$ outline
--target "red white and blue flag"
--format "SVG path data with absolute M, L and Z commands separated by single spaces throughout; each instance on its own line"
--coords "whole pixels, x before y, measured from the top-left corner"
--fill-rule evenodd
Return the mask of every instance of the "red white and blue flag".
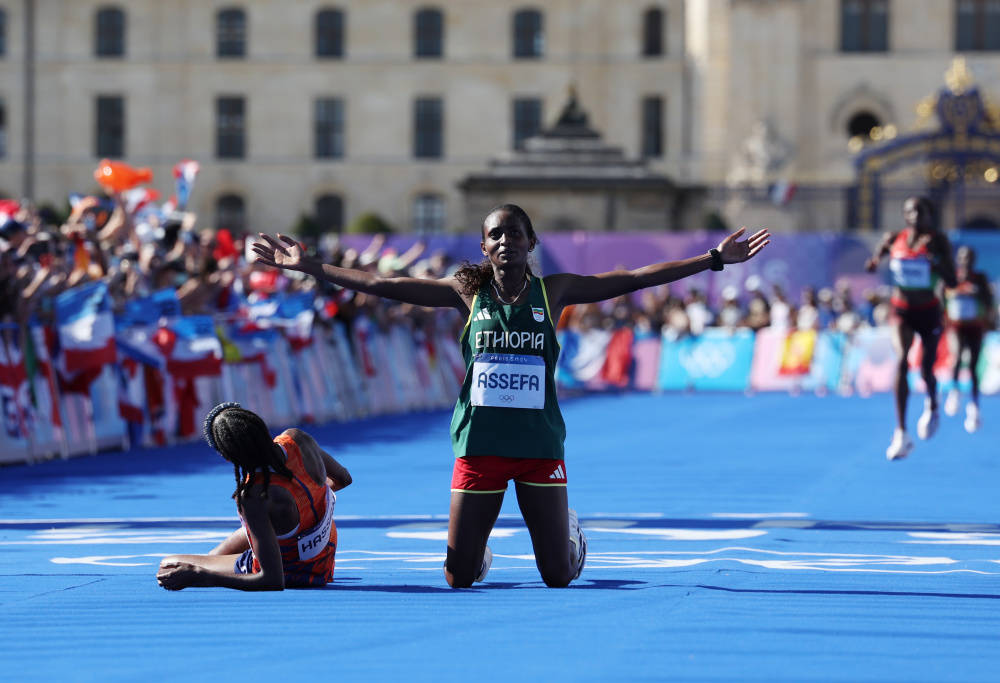
M 76 287 L 57 296 L 55 303 L 56 322 L 60 351 L 59 361 L 60 369 L 67 374 L 98 368 L 114 363 L 116 359 L 116 350 L 114 334 L 114 325 L 107 285 L 103 282 L 93 282 Z
M 132 215 L 137 215 L 141 213 L 146 209 L 157 208 L 154 203 L 160 198 L 160 193 L 156 189 L 147 187 L 137 187 L 122 193 L 125 206 L 127 212 Z

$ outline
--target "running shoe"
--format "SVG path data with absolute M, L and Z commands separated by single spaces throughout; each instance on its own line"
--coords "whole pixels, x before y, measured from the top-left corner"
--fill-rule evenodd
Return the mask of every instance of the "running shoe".
M 573 547 L 573 562 L 575 567 L 575 571 L 572 580 L 576 580 L 581 575 L 585 562 L 587 551 L 587 543 L 586 538 L 579 524 L 578 516 L 575 510 L 571 509 L 568 510 L 569 524 L 569 539 Z
M 967 432 L 971 434 L 977 432 L 981 424 L 980 414 L 978 404 L 971 402 L 966 405 L 966 417 L 964 423 L 964 427 Z
M 932 403 L 930 398 L 926 398 L 924 410 L 917 423 L 917 434 L 920 439 L 925 440 L 929 439 L 934 436 L 939 425 L 939 412 L 936 407 L 932 409 Z
M 886 452 L 887 459 L 891 461 L 902 459 L 908 456 L 914 446 L 913 441 L 905 431 L 897 428 L 894 433 L 893 438 Z
M 954 416 L 958 414 L 960 403 L 960 394 L 958 390 L 953 388 L 949 392 L 944 405 L 944 413 L 949 416 Z
M 475 582 L 483 582 L 487 575 L 491 566 L 493 554 L 489 546 L 487 544 L 484 549 L 483 562 L 480 571 L 475 580 Z

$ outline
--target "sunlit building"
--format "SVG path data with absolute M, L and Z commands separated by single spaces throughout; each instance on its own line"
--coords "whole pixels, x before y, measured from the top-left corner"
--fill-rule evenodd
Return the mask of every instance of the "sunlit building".
M 464 191 L 499 159 L 519 154 L 535 135 L 554 125 L 572 87 L 602 145 L 620 150 L 622 160 L 669 184 L 672 199 L 662 206 L 645 200 L 641 228 L 691 229 L 740 221 L 787 231 L 876 227 L 858 217 L 858 154 L 936 122 L 929 108 L 956 56 L 965 56 L 965 83 L 976 83 L 988 106 L 1000 100 L 1000 3 L 990 0 L 446 0 L 271 0 L 223 1 L 163 0 L 0 0 L 0 194 L 61 205 L 70 191 L 95 191 L 91 172 L 104 156 L 154 169 L 156 188 L 169 195 L 173 163 L 188 157 L 202 164 L 191 202 L 205 223 L 254 230 L 287 229 L 304 215 L 326 230 L 342 230 L 360 215 L 373 211 L 399 231 L 437 232 L 470 229 L 471 211 L 490 201 L 480 190 L 471 204 Z M 984 158 L 959 168 L 916 160 L 882 179 L 878 217 L 888 223 L 905 193 L 935 186 L 944 224 L 1000 225 L 1000 209 L 993 200 L 1000 165 Z M 536 202 L 547 218 L 540 229 L 595 228 L 579 216 L 631 215 L 535 194 L 524 205 Z M 957 172 L 962 173 L 962 212 L 951 210 Z M 662 221 L 649 220 L 650 211 L 662 211 Z

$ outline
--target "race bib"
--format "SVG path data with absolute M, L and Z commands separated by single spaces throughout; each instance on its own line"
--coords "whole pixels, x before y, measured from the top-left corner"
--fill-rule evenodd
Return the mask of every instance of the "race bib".
M 952 320 L 957 321 L 967 321 L 979 319 L 979 303 L 977 298 L 973 295 L 964 294 L 955 296 L 948 299 L 947 306 L 948 317 Z
M 321 521 L 311 530 L 297 537 L 299 559 L 306 562 L 316 557 L 327 547 L 331 534 L 334 518 L 334 510 L 336 497 L 332 490 L 328 489 L 326 497 L 326 511 Z
M 931 262 L 924 258 L 914 258 L 910 259 L 894 258 L 890 260 L 890 270 L 895 285 L 901 288 L 920 289 L 931 289 Z
M 479 406 L 514 408 L 543 409 L 545 404 L 545 365 L 542 357 L 531 355 L 481 353 L 476 355 L 473 366 L 471 393 L 470 397 L 472 405 Z

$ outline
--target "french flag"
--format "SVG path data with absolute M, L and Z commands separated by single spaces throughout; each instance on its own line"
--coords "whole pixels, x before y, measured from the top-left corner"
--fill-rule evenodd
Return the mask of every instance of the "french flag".
M 173 169 L 173 173 L 175 180 L 175 194 L 172 199 L 176 210 L 184 210 L 189 200 L 200 165 L 195 161 L 188 159 L 184 159 L 175 165 Z
M 55 309 L 59 343 L 61 350 L 61 366 L 64 373 L 74 373 L 115 363 L 116 357 L 114 325 L 107 285 L 103 282 L 93 282 L 76 287 L 56 296 Z
M 797 184 L 786 179 L 782 179 L 772 185 L 769 189 L 769 196 L 773 204 L 780 206 L 786 205 L 793 197 L 797 189 Z

